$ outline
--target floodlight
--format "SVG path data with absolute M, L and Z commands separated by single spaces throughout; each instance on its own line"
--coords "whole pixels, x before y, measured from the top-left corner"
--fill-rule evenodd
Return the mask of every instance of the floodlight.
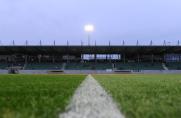
M 89 33 L 94 31 L 94 26 L 92 24 L 88 24 L 84 26 L 84 30 Z

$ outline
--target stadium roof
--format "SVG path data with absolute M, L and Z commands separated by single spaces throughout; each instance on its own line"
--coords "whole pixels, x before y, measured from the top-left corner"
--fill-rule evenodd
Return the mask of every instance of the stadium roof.
M 128 54 L 132 55 L 139 54 L 152 54 L 159 55 L 163 54 L 172 53 L 181 54 L 181 46 L 0 46 L 0 55 L 5 55 L 22 54 L 29 55 L 46 54 L 51 55 L 70 54 L 110 54 Z

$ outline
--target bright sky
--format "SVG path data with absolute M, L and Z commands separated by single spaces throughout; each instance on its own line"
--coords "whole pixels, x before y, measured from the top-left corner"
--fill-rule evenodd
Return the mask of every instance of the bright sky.
M 176 44 L 179 39 L 181 40 L 181 0 L 0 0 L 0 36 L 1 44 L 11 44 L 14 39 L 16 44 L 25 44 L 25 39 L 31 44 L 38 44 L 41 39 L 43 44 L 52 44 L 55 39 L 56 43 L 61 45 L 66 44 L 68 39 L 70 44 L 80 44 L 81 40 L 87 45 L 87 36 L 84 30 L 84 24 L 93 24 L 95 27 L 95 31 L 91 35 L 91 42 L 93 45 L 96 39 L 98 45 L 103 45 L 108 44 L 110 39 L 112 45 L 113 44 L 120 45 L 124 39 L 126 44 L 135 44 L 138 39 L 140 44 L 149 44 L 150 40 L 153 40 L 153 44 L 163 44 L 163 41 L 171 42 L 171 44 Z

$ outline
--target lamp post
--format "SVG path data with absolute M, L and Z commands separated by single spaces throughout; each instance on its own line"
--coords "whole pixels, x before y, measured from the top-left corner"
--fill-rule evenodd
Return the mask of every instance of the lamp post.
M 84 26 L 84 29 L 85 31 L 88 35 L 88 46 L 90 46 L 90 35 L 94 30 L 94 26 L 92 24 L 88 24 Z

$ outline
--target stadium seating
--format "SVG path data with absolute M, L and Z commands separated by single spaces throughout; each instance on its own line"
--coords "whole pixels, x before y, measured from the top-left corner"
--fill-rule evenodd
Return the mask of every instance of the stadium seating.
M 77 62 L 70 62 L 65 64 L 61 63 L 29 63 L 24 66 L 24 64 L 14 64 L 0 63 L 0 69 L 7 69 L 11 64 L 11 66 L 26 67 L 23 69 L 28 70 L 60 70 L 64 69 L 69 70 L 100 70 L 113 69 L 113 64 L 109 62 L 96 62 L 98 63 L 92 62 L 83 62 L 85 63 Z M 142 62 L 138 63 L 134 62 L 128 62 L 126 63 L 118 62 L 116 63 L 115 64 L 115 69 L 118 70 L 163 70 L 163 68 L 162 63 L 152 63 L 154 64 L 147 62 Z M 168 69 L 171 70 L 181 70 L 181 62 L 170 62 L 165 64 Z
M 11 63 L 0 63 L 0 69 L 8 69 L 10 67 L 18 67 L 22 69 L 24 67 L 24 63 L 15 63 L 17 64 Z
M 170 62 L 166 63 L 167 68 L 170 70 L 181 70 L 181 62 Z
M 116 63 L 116 69 L 119 70 L 163 70 L 162 64 L 160 63 L 152 63 L 154 64 L 150 63 L 142 62 L 140 63 L 131 62 L 127 63 Z
M 66 65 L 66 69 L 69 70 L 101 70 L 112 69 L 112 64 L 107 62 L 108 63 L 102 63 L 104 62 L 98 63 L 92 62 L 89 62 L 85 63 L 67 63 Z
M 28 63 L 30 64 L 26 64 L 25 69 L 28 70 L 40 70 L 53 69 L 62 69 L 62 63 L 57 63 L 51 64 L 53 63 Z
M 0 69 L 5 69 L 9 66 L 8 65 L 7 63 L 0 63 Z

